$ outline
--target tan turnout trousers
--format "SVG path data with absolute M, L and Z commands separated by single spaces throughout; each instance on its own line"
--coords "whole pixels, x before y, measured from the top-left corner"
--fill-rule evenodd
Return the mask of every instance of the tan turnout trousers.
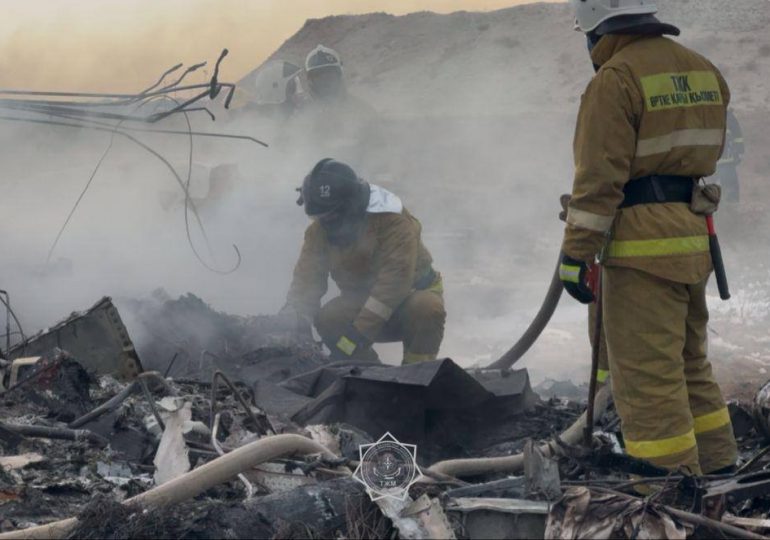
M 667 468 L 688 467 L 693 474 L 709 473 L 734 464 L 738 457 L 729 414 L 707 358 L 706 344 L 708 316 L 705 293 L 706 282 L 690 285 L 672 282 L 635 269 L 619 267 L 604 268 L 604 313 L 610 324 L 605 324 L 613 394 L 617 409 L 623 421 L 623 432 L 628 454 Z
M 381 343 L 403 341 L 404 350 L 403 365 L 436 359 L 443 338 L 446 315 L 444 307 L 443 296 L 439 290 L 419 290 L 411 293 L 407 298 L 395 311 L 374 340 Z M 317 314 L 315 321 L 315 327 L 328 347 L 332 350 L 340 336 L 345 332 L 351 320 L 360 312 L 367 298 L 348 294 L 344 294 L 326 303 Z M 353 355 L 357 358 L 376 361 L 379 355 L 369 347 Z

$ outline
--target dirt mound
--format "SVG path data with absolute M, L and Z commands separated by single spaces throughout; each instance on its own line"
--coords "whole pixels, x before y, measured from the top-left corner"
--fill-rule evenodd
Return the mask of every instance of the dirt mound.
M 591 73 L 582 35 L 570 30 L 572 16 L 568 5 L 537 3 L 486 13 L 459 12 L 446 15 L 423 12 L 398 17 L 382 13 L 354 16 L 338 16 L 310 20 L 272 55 L 271 59 L 282 59 L 302 65 L 305 55 L 319 43 L 335 48 L 342 54 L 352 90 L 368 100 L 382 111 L 400 114 L 418 111 L 437 113 L 499 112 L 509 114 L 534 109 L 557 110 L 572 109 Z M 770 67 L 770 34 L 764 31 L 770 21 L 770 3 L 760 0 L 733 0 L 727 8 L 720 0 L 671 0 L 661 3 L 661 17 L 683 28 L 682 41 L 709 56 L 725 71 L 734 88 L 738 108 L 766 108 L 770 91 L 766 78 L 760 75 Z M 253 72 L 240 82 L 245 85 L 252 83 Z M 464 109 L 457 110 L 456 103 L 462 103 Z

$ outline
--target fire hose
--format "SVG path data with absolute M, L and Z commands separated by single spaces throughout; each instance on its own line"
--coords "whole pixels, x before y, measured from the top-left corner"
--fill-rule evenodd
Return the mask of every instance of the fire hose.
M 563 254 L 560 252 L 556 267 L 548 290 L 544 300 L 537 314 L 524 333 L 511 349 L 505 353 L 502 357 L 490 365 L 487 369 L 495 369 L 508 370 L 527 352 L 540 336 L 552 317 L 557 307 L 563 291 L 563 284 L 559 275 L 559 264 Z
M 262 463 L 295 454 L 321 454 L 328 459 L 339 459 L 336 455 L 322 445 L 308 438 L 292 434 L 284 434 L 264 438 L 239 448 L 166 483 L 126 500 L 123 504 L 144 509 L 151 509 L 176 504 L 190 499 L 214 486 L 236 477 L 238 474 Z M 44 525 L 16 531 L 0 534 L 0 540 L 25 539 L 54 539 L 65 538 L 77 524 L 77 518 L 73 517 Z
M 515 473 L 521 471 L 524 465 L 524 456 L 522 452 L 511 456 L 488 458 L 455 459 L 439 462 L 431 466 L 428 471 L 454 477 L 465 477 L 496 473 Z M 560 437 L 560 441 L 570 445 L 580 444 L 587 424 L 587 410 L 575 423 L 564 431 Z M 594 417 L 598 419 L 607 408 L 611 394 L 609 386 L 604 386 L 597 392 L 593 410 Z M 540 451 L 547 456 L 551 456 L 558 451 L 555 441 L 550 441 L 540 445 Z

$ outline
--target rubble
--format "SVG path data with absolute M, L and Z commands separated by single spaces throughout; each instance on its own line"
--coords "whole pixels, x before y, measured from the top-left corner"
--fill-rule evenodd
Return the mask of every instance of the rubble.
M 755 539 L 770 517 L 769 461 L 763 447 L 764 390 L 759 391 L 753 408 L 737 402 L 730 405 L 743 455 L 739 475 L 699 479 L 673 474 L 623 454 L 618 420 L 612 408 L 599 420 L 592 450 L 581 447 L 578 417 L 585 405 L 554 394 L 545 402 L 530 388 L 527 371 L 464 370 L 448 359 L 401 367 L 367 363 L 331 363 L 316 344 L 286 342 L 269 318 L 247 319 L 216 313 L 195 297 L 187 296 L 160 308 L 168 328 L 191 316 L 215 319 L 228 337 L 250 327 L 249 337 L 220 339 L 214 332 L 201 342 L 185 341 L 187 357 L 170 370 L 181 378 L 145 370 L 130 381 L 106 373 L 98 355 L 82 359 L 58 348 L 40 352 L 35 362 L 22 362 L 15 382 L 0 393 L 4 415 L 0 424 L 0 532 L 20 539 L 31 526 L 30 534 L 78 538 L 214 537 L 303 538 L 331 537 L 468 538 L 684 537 L 717 533 Z M 424 474 L 401 501 L 383 498 L 373 503 L 351 474 L 358 464 L 360 445 L 373 443 L 385 430 L 418 447 L 417 459 Z M 199 365 L 195 347 L 215 349 L 207 362 Z M 112 330 L 104 326 L 90 337 L 106 343 Z M 642 497 L 634 490 L 646 476 L 650 494 Z M 607 390 L 598 399 L 597 412 L 605 408 Z M 84 355 L 106 350 L 80 346 Z M 569 385 L 552 384 L 548 388 L 571 390 Z M 523 476 L 507 476 L 515 469 Z
M 648 505 L 645 501 L 625 496 L 608 493 L 594 493 L 587 487 L 575 487 L 567 490 L 566 494 L 550 512 L 545 535 L 547 539 L 567 539 L 590 538 L 596 539 L 627 538 L 663 538 L 683 540 L 693 532 L 693 528 L 680 522 L 663 509 Z

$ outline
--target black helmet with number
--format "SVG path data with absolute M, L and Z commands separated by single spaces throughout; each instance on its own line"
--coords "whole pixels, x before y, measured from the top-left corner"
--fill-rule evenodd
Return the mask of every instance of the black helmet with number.
M 349 165 L 329 158 L 320 161 L 306 177 L 300 190 L 301 194 L 297 203 L 304 206 L 307 215 L 322 221 L 334 217 L 343 219 L 363 217 L 368 206 L 370 190 L 368 183 L 361 179 Z

